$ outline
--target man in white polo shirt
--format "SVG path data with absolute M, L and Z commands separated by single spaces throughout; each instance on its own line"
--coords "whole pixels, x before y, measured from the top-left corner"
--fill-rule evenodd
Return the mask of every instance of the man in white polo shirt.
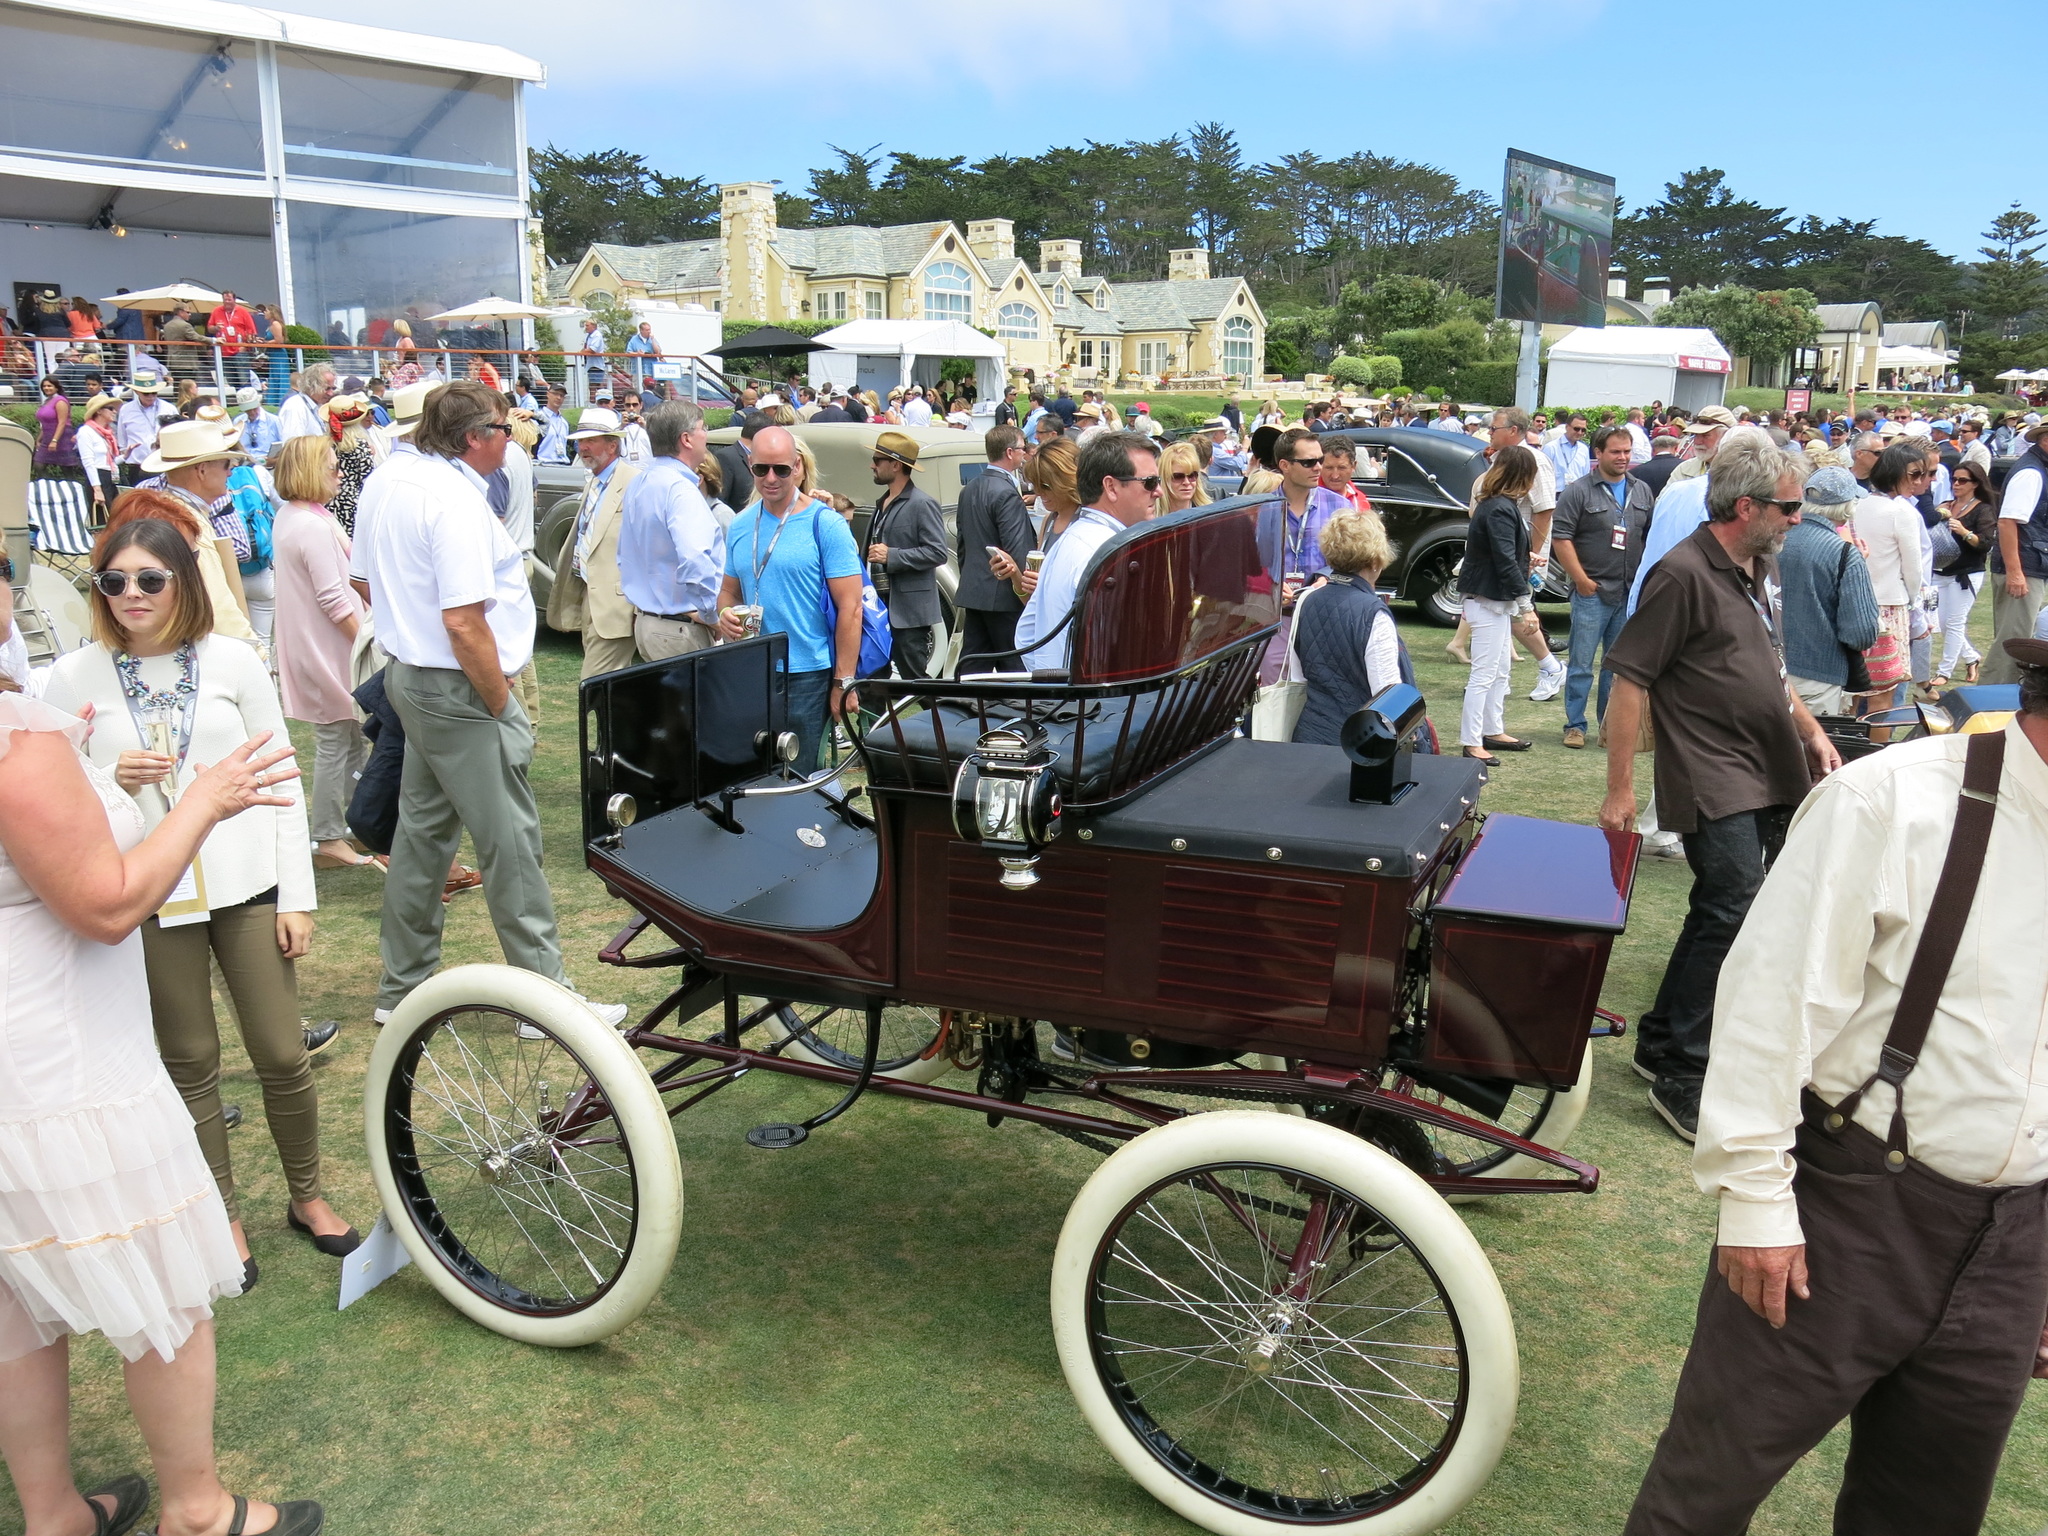
M 542 871 L 540 825 L 529 775 L 532 729 L 511 685 L 532 654 L 535 618 L 522 552 L 489 508 L 485 479 L 502 465 L 509 431 L 505 398 L 477 381 L 456 381 L 431 393 L 412 437 L 417 452 L 390 459 L 366 485 L 360 564 L 370 588 L 379 644 L 392 657 L 385 686 L 407 735 L 398 821 L 385 888 L 380 939 L 383 969 L 375 1017 L 382 1024 L 407 993 L 434 973 L 440 962 L 444 882 L 466 826 L 477 848 L 486 898 L 506 961 L 566 985 L 551 894 Z M 621 1004 L 596 1010 L 614 1025 L 626 1012 Z

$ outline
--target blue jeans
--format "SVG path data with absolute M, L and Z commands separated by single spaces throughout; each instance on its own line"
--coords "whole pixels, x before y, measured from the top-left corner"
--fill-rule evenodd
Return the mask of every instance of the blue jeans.
M 1627 618 L 1626 603 L 1607 605 L 1598 593 L 1588 597 L 1574 592 L 1571 598 L 1571 622 L 1568 672 L 1565 690 L 1566 729 L 1587 730 L 1586 707 L 1592 687 L 1596 650 L 1604 655 L 1619 636 Z M 1603 719 L 1612 687 L 1613 673 L 1601 672 L 1598 699 L 1598 717 Z
M 808 775 L 817 769 L 820 746 L 828 724 L 830 692 L 833 674 L 830 668 L 813 671 L 789 673 L 787 677 L 787 725 L 798 735 L 799 747 L 794 767 L 799 774 Z

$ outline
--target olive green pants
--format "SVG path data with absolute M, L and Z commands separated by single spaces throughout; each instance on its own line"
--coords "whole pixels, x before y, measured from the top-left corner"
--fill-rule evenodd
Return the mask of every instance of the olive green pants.
M 162 928 L 154 917 L 143 922 L 142 933 L 155 1034 L 162 1061 L 185 1101 L 230 1219 L 240 1219 L 219 1090 L 221 1048 L 208 960 L 217 960 L 239 1023 L 241 1037 L 262 1088 L 266 1116 L 295 1204 L 321 1198 L 318 1102 L 298 1004 L 294 963 L 284 959 L 277 945 L 274 903 L 216 909 L 206 922 Z

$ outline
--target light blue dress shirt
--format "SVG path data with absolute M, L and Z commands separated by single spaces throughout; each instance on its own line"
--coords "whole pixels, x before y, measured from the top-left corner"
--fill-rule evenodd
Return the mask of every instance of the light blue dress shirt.
M 543 425 L 542 436 L 535 455 L 539 463 L 563 465 L 570 463 L 572 456 L 567 443 L 568 423 L 566 417 L 550 408 L 543 407 L 537 414 Z
M 239 448 L 257 458 L 265 460 L 281 440 L 280 428 L 276 417 L 265 409 L 252 414 L 237 414 L 232 424 L 239 429 Z
M 1657 562 L 1709 519 L 1705 493 L 1711 475 L 1700 475 L 1678 481 L 1668 487 L 1656 503 L 1640 566 L 1629 596 L 1628 613 L 1633 616 L 1639 601 L 1644 581 Z
M 622 499 L 620 539 L 618 549 L 623 594 L 640 612 L 671 617 L 694 612 L 702 623 L 713 620 L 724 563 L 724 534 L 702 494 L 700 478 L 677 458 L 655 456 L 626 490 Z
M 1591 472 L 1591 451 L 1584 441 L 1574 443 L 1564 437 L 1560 437 L 1542 450 L 1554 470 L 1556 488 L 1560 490 Z
M 1033 670 L 1066 668 L 1072 636 L 1071 626 L 1042 647 L 1033 644 L 1042 636 L 1050 633 L 1072 609 L 1082 575 L 1097 550 L 1125 526 L 1100 509 L 1084 509 L 1051 547 L 1041 568 L 1037 586 L 1019 618 L 1014 637 L 1026 667 Z

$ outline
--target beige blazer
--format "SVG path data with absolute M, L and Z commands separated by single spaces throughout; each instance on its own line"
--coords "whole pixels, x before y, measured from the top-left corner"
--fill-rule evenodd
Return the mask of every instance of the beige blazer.
M 583 578 L 575 574 L 576 519 L 571 519 L 562 546 L 554 553 L 553 568 L 555 573 L 546 616 L 551 627 L 564 632 L 589 632 L 606 639 L 626 639 L 632 636 L 635 610 L 622 591 L 617 551 L 621 526 L 620 511 L 625 489 L 637 475 L 636 467 L 622 459 L 616 467 L 592 516 L 593 545 Z

